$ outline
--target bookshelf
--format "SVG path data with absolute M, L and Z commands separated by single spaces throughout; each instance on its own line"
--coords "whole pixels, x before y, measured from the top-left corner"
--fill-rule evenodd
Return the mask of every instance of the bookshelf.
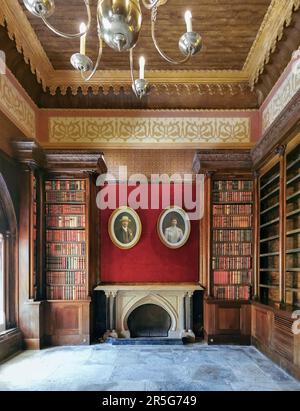
M 88 297 L 88 211 L 89 183 L 88 179 L 82 178 L 60 178 L 57 177 L 45 180 L 46 241 L 46 268 L 47 300 L 86 300 Z
M 43 278 L 44 274 L 43 265 L 44 260 L 43 259 L 44 254 L 43 251 L 43 228 L 44 230 L 42 214 L 43 216 L 43 194 L 41 188 L 41 183 L 42 179 L 40 170 L 36 169 L 32 169 L 29 174 L 29 201 L 30 205 L 28 209 L 29 217 L 29 250 L 30 258 L 29 260 L 30 264 L 29 287 L 29 299 L 32 301 L 42 301 L 44 297 L 44 283 Z
M 260 202 L 259 221 L 260 225 L 259 242 L 259 278 L 258 285 L 260 301 L 266 304 L 280 304 L 280 183 L 280 165 L 278 161 L 271 169 L 261 176 L 260 181 Z
M 39 266 L 38 243 L 38 218 L 37 214 L 38 204 L 38 197 L 37 178 L 34 172 L 30 175 L 31 196 L 32 202 L 32 206 L 30 210 L 31 214 L 31 228 L 30 226 L 31 233 L 30 237 L 32 243 L 30 248 L 31 252 L 31 277 L 30 296 L 33 300 L 37 299 L 39 291 Z
M 249 300 L 251 296 L 251 288 L 253 275 L 252 264 L 253 242 L 253 181 L 244 179 L 235 179 L 221 180 L 212 181 L 212 256 L 211 260 L 212 286 L 212 291 L 213 297 L 219 300 Z
M 285 215 L 286 219 L 285 224 L 286 233 L 285 246 L 285 300 L 286 304 L 300 308 L 300 144 L 286 153 L 286 159 L 285 163 L 286 167 L 285 175 L 286 179 L 285 190 Z

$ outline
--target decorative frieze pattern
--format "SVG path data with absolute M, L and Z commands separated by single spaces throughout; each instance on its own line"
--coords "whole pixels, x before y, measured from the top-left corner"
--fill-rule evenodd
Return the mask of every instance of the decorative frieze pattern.
M 299 50 L 293 62 L 289 73 L 286 78 L 277 90 L 267 105 L 264 109 L 262 113 L 262 132 L 264 133 L 267 129 L 274 121 L 277 117 L 283 110 L 300 88 L 300 50 Z
M 0 110 L 22 131 L 27 137 L 34 138 L 36 134 L 36 125 L 35 112 L 18 90 L 17 90 L 9 79 L 7 75 L 0 75 Z
M 56 143 L 158 143 L 249 143 L 250 139 L 250 119 L 241 117 L 233 118 L 220 117 L 170 118 L 161 118 L 153 117 L 149 118 L 111 117 L 100 118 L 98 117 L 51 117 L 49 120 L 49 143 Z

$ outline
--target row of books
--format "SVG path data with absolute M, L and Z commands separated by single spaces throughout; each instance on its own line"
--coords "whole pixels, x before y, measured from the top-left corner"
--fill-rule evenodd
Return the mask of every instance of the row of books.
M 82 256 L 86 254 L 86 245 L 83 241 L 82 243 L 65 243 L 67 244 L 59 243 L 48 243 L 46 247 L 47 249 L 47 255 L 52 256 L 71 255 L 75 255 Z
M 85 257 L 80 256 L 72 257 L 71 256 L 61 257 L 48 256 L 47 259 L 47 266 L 48 270 L 82 270 L 86 268 L 86 261 Z
M 64 204 L 60 205 L 54 204 L 47 204 L 46 207 L 46 214 L 49 215 L 54 215 L 71 214 L 80 215 L 85 214 L 85 205 Z
M 47 225 L 48 227 L 61 228 L 68 228 L 85 227 L 86 220 L 85 215 L 80 215 L 82 216 L 51 216 L 47 217 Z
M 214 230 L 213 233 L 213 241 L 236 242 L 251 242 L 252 240 L 252 230 L 225 230 L 219 229 L 221 230 Z
M 214 216 L 213 221 L 213 226 L 217 228 L 226 228 L 235 227 L 248 228 L 252 226 L 252 216 Z
M 238 202 L 252 202 L 252 192 L 242 191 L 241 192 L 237 191 L 233 191 L 229 192 L 217 192 L 213 193 L 213 202 L 229 202 L 227 203 L 233 202 L 231 203 Z
M 227 284 L 231 285 L 238 284 L 251 284 L 252 278 L 252 272 L 250 271 L 243 271 L 245 272 L 237 271 L 215 271 L 214 274 L 214 284 L 216 285 L 223 284 L 223 285 Z
M 47 299 L 50 300 L 79 300 L 86 299 L 87 295 L 87 291 L 85 286 L 76 286 L 72 285 L 74 286 L 47 286 Z
M 51 181 L 46 181 L 45 186 L 46 191 L 57 190 L 85 190 L 85 181 L 83 180 L 49 180 Z
M 80 271 L 78 272 L 74 271 L 71 271 L 67 272 L 47 272 L 47 281 L 49 285 L 54 285 L 52 284 L 61 285 L 76 285 L 80 284 L 82 285 L 86 283 L 86 275 L 84 272 Z
M 85 200 L 85 192 L 80 191 L 76 192 L 76 191 L 72 192 L 66 191 L 49 191 L 47 192 L 46 193 L 46 202 L 52 203 L 59 202 L 84 202 Z
M 225 204 L 223 205 L 213 205 L 213 215 L 251 215 L 252 213 L 252 205 L 246 204 L 238 204 L 240 205 L 235 204 L 231 205 Z
M 230 181 L 224 180 L 220 180 L 218 181 L 214 181 L 213 184 L 213 190 L 226 191 L 235 191 L 239 190 L 243 191 L 243 190 L 247 191 L 251 191 L 253 188 L 253 182 L 248 180 L 228 180 Z
M 252 253 L 252 245 L 250 242 L 242 243 L 238 243 L 231 242 L 227 243 L 213 243 L 213 254 L 216 255 L 222 255 L 220 256 L 228 255 L 232 255 L 236 256 L 243 255 L 251 255 Z
M 252 258 L 250 257 L 232 257 L 220 256 L 218 257 L 212 257 L 212 269 L 216 270 L 220 269 L 227 270 L 231 269 L 235 270 L 244 269 L 250 269 L 251 267 L 251 262 Z
M 214 289 L 214 297 L 220 299 L 228 299 L 237 300 L 241 299 L 248 300 L 250 297 L 250 287 L 248 286 L 232 286 L 228 285 L 230 286 L 215 286 Z
M 53 241 L 60 242 L 82 242 L 86 240 L 85 235 L 85 231 L 81 230 L 47 230 L 46 233 L 46 240 L 49 242 Z

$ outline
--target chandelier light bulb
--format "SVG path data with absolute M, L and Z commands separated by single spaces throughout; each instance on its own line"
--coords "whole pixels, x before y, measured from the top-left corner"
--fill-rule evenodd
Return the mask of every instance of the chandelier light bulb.
M 142 55 L 139 59 L 139 66 L 140 70 L 139 73 L 139 77 L 140 79 L 144 79 L 144 73 L 145 63 L 145 59 Z
M 80 33 L 85 33 L 85 34 L 80 37 L 80 54 L 85 55 L 86 51 L 86 24 L 85 23 L 81 23 L 80 26 Z
M 186 24 L 187 32 L 191 32 L 193 31 L 192 24 L 192 15 L 191 11 L 187 10 L 185 13 L 185 20 Z

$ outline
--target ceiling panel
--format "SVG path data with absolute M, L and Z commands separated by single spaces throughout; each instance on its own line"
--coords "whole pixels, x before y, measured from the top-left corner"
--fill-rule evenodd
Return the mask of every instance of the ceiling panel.
M 178 49 L 178 39 L 185 30 L 184 13 L 188 7 L 193 12 L 193 28 L 202 35 L 204 46 L 202 52 L 185 65 L 176 68 L 195 70 L 241 70 L 268 8 L 271 2 L 270 0 L 252 0 L 248 1 L 232 0 L 168 0 L 167 4 L 159 8 L 157 23 L 157 36 L 162 49 L 173 58 L 182 58 Z M 55 35 L 44 26 L 42 20 L 29 14 L 23 5 L 23 1 L 19 0 L 41 43 L 55 69 L 71 69 L 70 56 L 79 49 L 79 40 L 66 40 Z M 56 0 L 56 11 L 49 21 L 61 30 L 73 32 L 77 30 L 80 22 L 85 20 L 85 8 L 82 0 Z M 150 34 L 150 12 L 142 6 L 143 18 L 143 27 L 135 51 L 136 65 L 139 55 L 143 54 L 146 59 L 146 69 L 157 70 L 167 70 L 171 68 L 169 64 L 163 61 L 155 49 Z M 105 46 L 100 68 L 127 70 L 129 65 L 129 52 L 118 53 Z M 87 39 L 87 53 L 95 62 L 97 54 L 97 43 L 95 14 L 97 1 L 91 1 L 94 19 L 92 29 Z

